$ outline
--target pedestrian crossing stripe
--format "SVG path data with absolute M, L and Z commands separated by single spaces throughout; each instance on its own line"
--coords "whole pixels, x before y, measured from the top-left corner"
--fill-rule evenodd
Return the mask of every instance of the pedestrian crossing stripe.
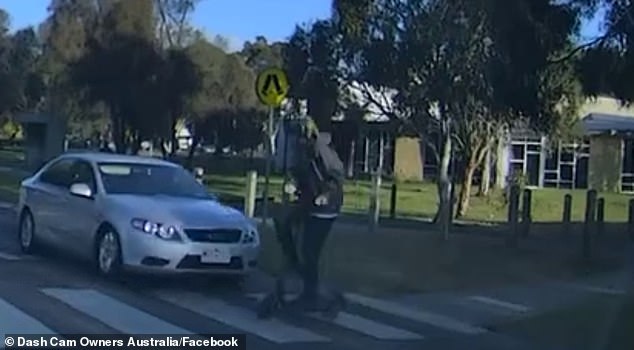
M 329 328 L 317 327 L 320 331 L 299 327 L 281 319 L 258 319 L 254 311 L 249 308 L 206 295 L 187 291 L 161 289 L 147 294 L 165 305 L 172 305 L 177 308 L 230 327 L 268 342 L 280 344 L 299 343 L 326 343 L 335 341 L 337 337 L 330 334 Z M 127 303 L 118 298 L 93 289 L 53 288 L 44 288 L 39 290 L 42 295 L 57 300 L 71 309 L 89 317 L 115 331 L 124 334 L 173 334 L 194 335 L 199 334 L 179 325 L 165 320 L 151 314 L 149 309 L 140 309 L 134 306 L 135 302 Z M 403 329 L 345 311 L 332 319 L 324 317 L 317 313 L 307 314 L 306 321 L 311 319 L 335 329 L 343 329 L 366 338 L 386 341 L 414 341 L 424 339 L 424 335 L 408 328 L 413 327 L 420 329 L 420 325 L 411 324 Z M 39 320 L 0 298 L 0 329 L 2 333 L 45 334 L 55 334 L 55 328 L 41 323 Z M 401 311 L 382 308 L 381 312 L 406 319 L 412 319 L 411 315 L 403 315 Z M 359 299 L 353 296 L 352 301 L 366 307 L 370 302 L 377 303 L 377 299 Z
M 457 320 L 441 315 L 412 309 L 396 303 L 372 298 L 356 294 L 346 294 L 346 298 L 352 302 L 382 312 L 418 322 L 432 325 L 436 327 L 459 333 L 468 334 L 477 334 L 486 333 L 485 329 L 473 326 Z
M 361 333 L 367 336 L 382 340 L 419 340 L 424 338 L 423 336 L 412 332 L 384 324 L 342 311 L 333 319 L 325 318 L 319 313 L 309 313 L 309 317 L 325 322 L 331 322 L 337 326 Z M 261 300 L 266 296 L 261 293 L 248 294 L 248 297 L 258 300 Z M 288 295 L 284 298 L 290 300 L 294 296 Z
M 530 308 L 526 306 L 501 300 L 489 297 L 474 295 L 476 296 L 469 296 L 467 299 L 473 301 L 506 309 L 516 312 L 525 313 L 530 311 Z
M 0 260 L 17 261 L 22 259 L 18 256 L 12 254 L 1 252 L 0 253 Z
M 0 336 L 4 337 L 5 334 L 56 334 L 54 332 L 41 323 L 36 319 L 30 316 L 14 306 L 0 298 Z M 2 339 L 2 344 L 4 344 L 4 339 Z
M 43 293 L 60 301 L 75 309 L 96 319 L 110 327 L 122 333 L 129 334 L 191 334 L 193 333 L 176 326 L 94 290 L 70 289 L 63 289 L 52 288 L 42 290 Z
M 253 311 L 228 304 L 220 300 L 203 296 L 199 294 L 187 292 L 181 292 L 176 294 L 172 292 L 159 291 L 155 293 L 158 298 L 190 311 L 215 320 L 246 332 L 251 333 L 276 343 L 305 342 L 325 342 L 330 341 L 330 339 L 301 328 L 286 324 L 276 319 L 271 319 L 265 320 L 257 319 Z

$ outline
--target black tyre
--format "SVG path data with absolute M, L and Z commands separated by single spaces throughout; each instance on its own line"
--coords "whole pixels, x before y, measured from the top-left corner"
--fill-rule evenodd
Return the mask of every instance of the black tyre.
M 122 260 L 121 253 L 121 247 L 118 233 L 110 227 L 103 229 L 96 242 L 95 261 L 96 266 L 100 275 L 110 278 L 119 277 L 121 273 Z
M 256 307 L 256 311 L 258 319 L 266 319 L 271 317 L 274 312 L 282 306 L 281 302 L 276 294 L 270 294 L 260 301 L 258 303 Z
M 25 210 L 20 217 L 18 229 L 18 239 L 21 251 L 25 254 L 31 254 L 35 252 L 36 248 L 36 234 L 35 225 L 32 214 L 29 210 Z

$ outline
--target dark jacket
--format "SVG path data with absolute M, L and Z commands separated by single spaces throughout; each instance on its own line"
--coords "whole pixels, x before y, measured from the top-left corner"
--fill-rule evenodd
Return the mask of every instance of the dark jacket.
M 302 206 L 309 214 L 314 216 L 335 217 L 340 213 L 343 203 L 343 195 L 344 167 L 335 150 L 328 144 L 318 139 L 312 146 L 312 156 L 307 158 L 297 175 L 297 182 L 299 193 L 299 201 Z M 324 205 L 316 205 L 315 201 L 319 195 L 325 196 L 328 202 Z

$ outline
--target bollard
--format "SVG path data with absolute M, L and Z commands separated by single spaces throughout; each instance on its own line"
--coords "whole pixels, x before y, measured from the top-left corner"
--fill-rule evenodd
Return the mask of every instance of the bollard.
M 532 191 L 529 189 L 525 189 L 523 194 L 522 201 L 522 236 L 527 237 L 530 232 L 530 228 L 532 221 Z
M 257 171 L 249 171 L 247 174 L 247 179 L 245 200 L 244 207 L 245 215 L 250 218 L 253 218 L 255 213 L 255 204 L 257 185 Z
M 596 234 L 603 234 L 604 230 L 605 208 L 605 199 L 600 197 L 597 201 L 597 212 L 596 216 L 597 230 Z
M 396 183 L 393 183 L 391 187 L 390 207 L 390 218 L 395 220 L 396 214 L 397 192 L 397 187 Z
M 372 188 L 370 196 L 369 215 L 369 226 L 370 232 L 374 232 L 378 225 L 380 216 L 380 198 L 381 180 L 381 176 L 379 172 L 375 172 L 372 177 Z
M 628 232 L 631 240 L 634 240 L 634 199 L 629 200 L 628 215 Z
M 507 245 L 511 247 L 517 247 L 518 236 L 519 202 L 519 186 L 515 184 L 511 186 L 509 193 L 508 223 L 509 231 L 507 242 Z
M 583 258 L 587 261 L 591 259 L 592 253 L 592 244 L 591 240 L 596 216 L 597 196 L 596 190 L 588 190 L 586 200 L 585 219 L 583 231 Z
M 572 199 L 572 195 L 567 193 L 564 197 L 564 202 L 562 219 L 563 225 L 563 234 L 568 237 L 571 233 L 571 221 Z

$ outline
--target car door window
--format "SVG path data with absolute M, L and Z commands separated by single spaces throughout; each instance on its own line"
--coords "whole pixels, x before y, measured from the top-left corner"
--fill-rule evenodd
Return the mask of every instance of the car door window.
M 62 159 L 51 165 L 49 168 L 44 171 L 40 177 L 40 180 L 45 183 L 59 187 L 67 188 L 70 187 L 72 180 L 72 176 L 71 169 L 73 165 L 74 161 L 70 159 Z
M 94 194 L 96 191 L 96 183 L 94 170 L 90 163 L 85 161 L 79 160 L 73 164 L 72 171 L 72 184 L 77 183 L 83 183 L 88 185 L 91 189 Z

